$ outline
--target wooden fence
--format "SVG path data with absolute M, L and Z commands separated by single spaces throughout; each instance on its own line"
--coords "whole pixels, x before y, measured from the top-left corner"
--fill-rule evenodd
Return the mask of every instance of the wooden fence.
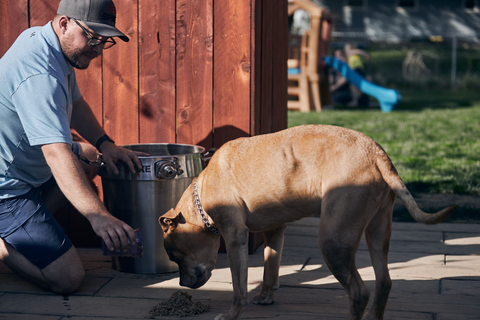
M 117 27 L 130 37 L 130 42 L 117 41 L 117 45 L 92 62 L 88 69 L 76 72 L 80 90 L 108 134 L 119 144 L 152 143 L 181 143 L 201 145 L 207 148 L 217 147 L 234 138 L 273 132 L 287 128 L 287 0 L 115 0 L 117 11 Z M 4 54 L 22 31 L 29 27 L 45 25 L 55 14 L 59 0 L 0 0 L 0 57 Z M 69 229 L 78 229 L 79 221 L 71 217 L 66 228 L 75 244 L 76 238 Z M 86 237 L 81 234 L 78 241 Z M 88 242 L 79 245 L 88 246 Z

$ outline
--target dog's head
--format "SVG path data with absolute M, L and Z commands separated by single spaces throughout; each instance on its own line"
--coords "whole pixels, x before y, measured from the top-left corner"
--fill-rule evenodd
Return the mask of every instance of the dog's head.
M 195 289 L 200 287 L 207 282 L 216 263 L 217 255 L 220 243 L 220 238 L 204 228 L 188 223 L 183 216 L 181 212 L 176 212 L 173 208 L 171 210 L 159 218 L 159 222 L 164 232 L 164 246 L 170 260 L 178 264 L 180 273 L 180 285 Z

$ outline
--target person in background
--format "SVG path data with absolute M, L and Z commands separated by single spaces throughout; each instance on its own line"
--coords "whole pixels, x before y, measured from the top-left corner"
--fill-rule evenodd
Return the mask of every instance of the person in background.
M 338 71 L 330 67 L 329 81 L 330 85 L 330 89 L 332 93 L 332 97 L 335 104 L 345 105 L 349 104 L 352 100 L 352 96 L 350 88 L 350 84 L 346 78 Z M 338 49 L 334 51 L 334 57 L 339 60 L 346 61 L 342 50 Z
M 347 58 L 347 62 L 350 68 L 357 72 L 360 75 L 365 78 L 366 78 L 362 57 L 367 60 L 371 57 L 364 51 L 357 48 L 355 44 L 351 43 L 347 43 L 344 47 L 345 54 Z M 356 86 L 352 85 L 351 84 L 352 100 L 348 106 L 359 106 L 368 107 L 369 103 L 369 99 L 367 95 L 359 90 Z
M 135 166 L 141 167 L 140 154 L 117 146 L 106 134 L 81 94 L 77 85 L 74 68 L 84 69 L 105 50 L 115 45 L 117 38 L 127 42 L 129 38 L 115 27 L 116 11 L 114 3 L 110 0 L 61 0 L 55 17 L 43 27 L 32 27 L 23 32 L 0 60 L 0 208 L 0 260 L 19 275 L 41 287 L 59 294 L 68 294 L 77 290 L 84 278 L 85 272 L 78 253 L 46 205 L 52 194 L 52 188 L 58 188 L 77 210 L 87 218 L 96 234 L 103 239 L 110 249 L 118 251 L 128 249 L 127 239 L 135 244 L 135 234 L 130 226 L 111 215 L 91 187 L 82 169 L 79 159 L 83 157 L 94 160 L 100 152 L 104 162 L 114 173 L 118 173 L 115 162 L 121 160 L 135 173 Z M 72 142 L 71 129 L 75 130 L 90 143 Z

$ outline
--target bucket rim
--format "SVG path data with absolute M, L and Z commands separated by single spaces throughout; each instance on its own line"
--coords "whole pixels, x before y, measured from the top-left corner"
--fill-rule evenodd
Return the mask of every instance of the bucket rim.
M 154 158 L 168 157 L 181 156 L 192 155 L 201 154 L 205 152 L 206 148 L 198 145 L 187 144 L 171 143 L 138 143 L 136 144 L 129 144 L 121 145 L 121 147 L 126 148 L 134 146 L 169 146 L 190 147 L 199 148 L 199 152 L 193 152 L 181 153 L 169 155 L 164 155 L 142 156 L 138 156 L 139 160 L 141 158 L 147 159 Z

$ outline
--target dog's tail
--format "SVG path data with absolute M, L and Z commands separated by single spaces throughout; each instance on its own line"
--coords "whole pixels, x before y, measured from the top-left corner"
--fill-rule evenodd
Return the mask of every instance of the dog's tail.
M 426 224 L 436 224 L 441 222 L 448 218 L 457 208 L 459 206 L 449 206 L 433 214 L 427 213 L 421 210 L 401 179 L 388 156 L 381 146 L 377 144 L 380 150 L 377 150 L 377 157 L 376 164 L 384 180 L 403 202 L 412 217 L 418 222 Z

